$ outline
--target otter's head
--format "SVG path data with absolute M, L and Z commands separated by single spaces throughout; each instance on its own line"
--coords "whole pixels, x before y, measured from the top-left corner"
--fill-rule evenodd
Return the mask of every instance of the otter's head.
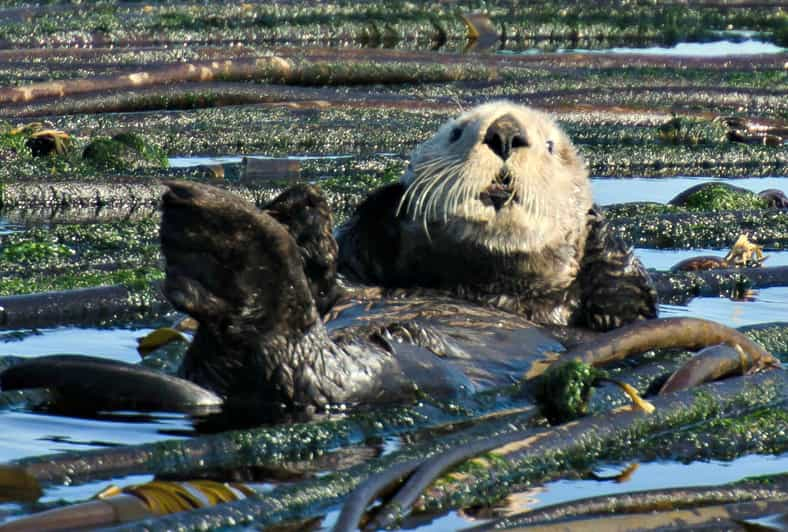
M 499 253 L 535 252 L 558 243 L 575 240 L 585 225 L 585 216 L 592 203 L 587 170 L 571 142 L 547 114 L 508 102 L 493 102 L 471 109 L 443 125 L 435 135 L 414 150 L 409 168 L 400 181 L 408 187 L 400 205 L 400 213 L 425 227 L 430 234 L 439 234 L 452 240 L 475 243 Z

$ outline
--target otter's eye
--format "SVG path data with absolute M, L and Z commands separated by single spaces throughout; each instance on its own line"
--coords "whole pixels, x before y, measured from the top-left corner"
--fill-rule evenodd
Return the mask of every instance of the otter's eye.
M 462 127 L 455 127 L 451 132 L 449 139 L 449 142 L 453 143 L 460 139 L 462 135 L 463 131 Z
M 554 150 L 554 141 L 550 140 L 547 140 L 546 142 L 546 146 L 549 153 L 552 154 Z

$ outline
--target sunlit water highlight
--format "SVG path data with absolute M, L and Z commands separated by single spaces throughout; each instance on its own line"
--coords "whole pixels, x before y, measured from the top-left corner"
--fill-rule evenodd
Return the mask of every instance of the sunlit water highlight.
M 11 355 L 25 357 L 30 357 L 54 354 L 78 354 L 102 357 L 132 363 L 138 362 L 140 358 L 137 348 L 137 339 L 154 330 L 149 328 L 137 329 L 109 328 L 104 329 L 69 327 L 59 327 L 59 328 L 17 331 L 19 338 L 0 331 L 0 356 Z
M 683 260 L 694 257 L 703 256 L 711 256 L 724 257 L 728 251 L 727 249 L 655 249 L 635 248 L 635 253 L 641 261 L 647 268 L 664 271 L 669 270 L 676 264 Z M 770 251 L 765 253 L 766 258 L 763 264 L 764 267 L 772 267 L 788 265 L 788 251 Z
M 592 179 L 593 200 L 600 205 L 604 205 L 633 202 L 649 202 L 666 203 L 685 190 L 696 185 L 709 182 L 723 182 L 737 187 L 744 188 L 757 193 L 767 189 L 776 189 L 788 192 L 788 177 L 738 178 L 689 177 L 655 178 L 616 178 L 596 177 Z
M 639 48 L 633 47 L 619 47 L 598 50 L 576 49 L 561 49 L 562 52 L 600 53 L 603 54 L 640 54 L 649 55 L 672 56 L 712 57 L 742 55 L 769 54 L 784 53 L 787 49 L 772 43 L 751 39 L 739 40 L 735 41 L 724 39 L 717 41 L 698 43 L 679 43 L 671 47 L 659 47 L 661 46 Z

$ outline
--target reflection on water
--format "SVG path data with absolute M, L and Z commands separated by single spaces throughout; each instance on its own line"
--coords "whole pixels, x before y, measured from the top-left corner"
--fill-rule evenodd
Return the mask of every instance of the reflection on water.
M 703 256 L 711 256 L 724 257 L 729 250 L 713 249 L 653 249 L 637 248 L 634 250 L 636 255 L 647 268 L 659 270 L 668 270 L 677 263 L 683 260 L 694 257 Z M 777 252 L 771 251 L 764 253 L 767 257 L 763 265 L 765 267 L 772 267 L 788 265 L 788 251 L 781 251 Z
M 772 43 L 749 39 L 735 41 L 723 40 L 701 43 L 679 43 L 671 47 L 647 47 L 643 48 L 621 47 L 597 50 L 577 49 L 563 49 L 562 52 L 570 52 L 616 54 L 637 54 L 671 56 L 685 56 L 708 57 L 739 55 L 768 54 L 783 53 L 787 49 Z
M 788 453 L 777 456 L 750 455 L 726 462 L 717 460 L 692 462 L 688 464 L 676 462 L 664 461 L 640 464 L 625 482 L 589 480 L 559 480 L 522 492 L 510 494 L 501 506 L 496 506 L 492 511 L 499 517 L 517 514 L 550 505 L 603 495 L 691 486 L 709 486 L 734 482 L 747 477 L 770 474 L 788 469 Z M 454 511 L 418 523 L 417 529 L 421 532 L 440 532 L 448 530 L 461 530 L 478 526 L 490 521 L 489 510 L 485 510 L 482 515 L 471 516 L 461 511 Z M 631 464 L 611 464 L 594 471 L 601 476 L 613 476 Z M 328 513 L 321 525 L 321 531 L 330 531 L 339 516 L 339 510 Z
M 21 231 L 22 229 L 21 227 L 6 220 L 0 219 L 0 235 L 6 235 L 15 233 Z
M 594 480 L 561 480 L 545 484 L 544 491 L 535 496 L 534 508 L 592 496 L 687 486 L 685 485 L 702 486 L 716 485 L 733 482 L 748 477 L 774 473 L 788 469 L 788 453 L 777 456 L 749 455 L 729 461 L 712 460 L 708 461 L 696 461 L 689 464 L 665 461 L 640 464 L 626 482 L 618 483 L 609 481 L 601 482 Z M 601 475 L 614 475 L 630 464 L 617 464 L 594 471 Z
M 757 32 L 725 32 L 725 37 L 729 37 L 733 34 L 742 35 L 741 39 L 732 39 L 721 38 L 720 40 L 707 42 L 679 43 L 669 47 L 660 46 L 640 47 L 620 47 L 591 49 L 585 48 L 560 48 L 555 51 L 559 53 L 619 54 L 637 54 L 661 56 L 679 56 L 712 57 L 763 54 L 773 54 L 784 53 L 787 49 L 772 43 L 759 40 L 750 37 L 757 37 Z M 534 47 L 533 48 L 500 50 L 496 53 L 503 55 L 536 55 L 545 53 L 545 49 Z
M 641 178 L 605 178 L 597 177 L 592 179 L 592 188 L 594 200 L 598 205 L 607 205 L 616 203 L 639 202 L 651 202 L 666 203 L 688 188 L 705 182 L 724 182 L 742 188 L 757 192 L 767 189 L 777 189 L 788 193 L 788 177 L 740 178 L 726 179 L 710 177 Z
M 731 327 L 739 327 L 768 322 L 788 322 L 788 287 L 775 287 L 753 291 L 754 300 L 750 301 L 735 301 L 724 298 L 702 297 L 692 299 L 687 306 L 667 305 L 660 305 L 660 317 L 672 316 L 679 317 L 698 317 L 716 321 Z
M 34 331 L 16 331 L 0 333 L 0 356 L 12 355 L 26 357 L 54 354 L 78 354 L 102 357 L 132 363 L 137 363 L 141 359 L 137 349 L 137 338 L 144 336 L 153 330 L 149 328 L 129 329 L 118 328 L 104 329 L 69 327 L 60 327 L 51 329 L 38 329 Z
M 117 415 L 107 420 L 80 418 L 49 415 L 45 416 L 32 413 L 12 410 L 0 412 L 0 419 L 3 429 L 0 433 L 0 463 L 29 456 L 39 455 L 112 446 L 137 444 L 180 437 L 175 434 L 192 432 L 190 419 L 186 415 L 159 413 L 155 415 L 128 413 L 125 417 L 126 421 L 120 422 Z

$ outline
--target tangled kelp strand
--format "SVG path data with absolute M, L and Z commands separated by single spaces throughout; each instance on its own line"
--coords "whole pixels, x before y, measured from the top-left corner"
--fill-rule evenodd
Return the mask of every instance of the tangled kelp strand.
M 646 512 L 667 512 L 671 510 L 688 509 L 736 503 L 764 501 L 785 502 L 788 498 L 788 488 L 785 474 L 748 479 L 728 484 L 700 487 L 682 487 L 594 497 L 579 500 L 569 503 L 551 505 L 523 514 L 511 516 L 474 528 L 474 532 L 508 529 L 518 527 L 525 527 L 541 524 L 555 524 L 571 519 L 584 516 L 592 518 L 606 515 L 639 514 Z
M 189 474 L 205 467 L 226 468 L 273 464 L 286 460 L 310 458 L 327 450 L 363 442 L 368 438 L 400 434 L 471 421 L 478 416 L 490 418 L 524 415 L 528 408 L 519 408 L 506 398 L 479 396 L 476 403 L 468 403 L 462 406 L 427 402 L 409 407 L 396 407 L 315 423 L 299 423 L 241 431 L 233 431 L 186 440 L 175 440 L 118 448 L 60 454 L 19 460 L 15 462 L 44 484 L 63 482 L 78 483 L 143 470 L 161 474 Z
M 143 312 L 152 312 L 157 313 L 169 311 L 171 307 L 156 291 L 149 293 L 143 290 L 140 294 L 123 285 L 98 286 L 95 279 L 88 278 L 87 287 L 63 292 L 50 291 L 24 295 L 13 295 L 0 297 L 0 327 L 13 329 L 50 326 L 68 323 L 96 323 L 103 320 L 116 319 L 122 316 L 134 316 Z M 146 278 L 130 278 L 130 282 L 151 282 Z M 71 279 L 68 285 L 76 286 Z
M 513 482 L 534 481 L 557 475 L 569 468 L 573 469 L 605 456 L 615 456 L 625 450 L 629 455 L 647 440 L 649 434 L 720 418 L 734 412 L 753 411 L 760 405 L 780 404 L 786 400 L 783 372 L 771 373 L 704 386 L 702 391 L 682 392 L 656 400 L 657 414 L 644 417 L 627 409 L 599 417 L 588 418 L 568 427 L 548 430 L 530 446 L 514 446 L 499 456 L 503 459 L 487 460 L 484 468 L 473 468 L 451 481 L 435 485 L 417 502 L 417 508 L 432 510 L 461 507 L 495 500 L 507 492 Z M 317 480 L 277 489 L 241 502 L 218 506 L 209 512 L 200 511 L 132 524 L 152 530 L 161 530 L 173 527 L 186 530 L 254 523 L 264 526 L 297 516 L 303 519 L 323 513 L 363 479 L 385 467 L 411 458 L 415 450 L 411 448 L 346 471 L 334 473 Z

